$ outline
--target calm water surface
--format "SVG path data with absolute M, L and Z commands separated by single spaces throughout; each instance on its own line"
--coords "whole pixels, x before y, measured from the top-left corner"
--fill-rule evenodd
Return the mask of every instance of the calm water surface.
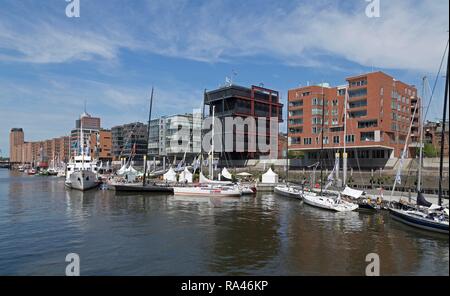
M 444 235 L 433 235 L 409 227 L 392 220 L 387 213 L 334 213 L 312 208 L 297 201 L 269 194 L 260 194 L 256 197 L 243 197 L 239 199 L 214 199 L 178 197 L 167 195 L 116 194 L 112 191 L 93 190 L 85 193 L 65 190 L 63 179 L 52 177 L 27 176 L 23 174 L 0 169 L 0 275 L 64 275 L 66 253 L 78 253 L 81 257 L 81 275 L 363 275 L 366 267 L 365 256 L 369 253 L 379 253 L 381 261 L 381 274 L 386 275 L 449 275 L 449 238 Z

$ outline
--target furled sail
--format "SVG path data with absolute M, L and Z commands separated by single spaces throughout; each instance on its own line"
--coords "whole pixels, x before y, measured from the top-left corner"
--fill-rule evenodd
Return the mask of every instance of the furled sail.
M 417 196 L 417 205 L 422 206 L 429 207 L 433 204 L 432 203 L 426 200 L 422 193 L 423 192 L 419 192 Z

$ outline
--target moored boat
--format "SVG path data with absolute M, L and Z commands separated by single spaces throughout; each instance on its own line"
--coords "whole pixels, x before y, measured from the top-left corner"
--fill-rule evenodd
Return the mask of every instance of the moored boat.
M 449 234 L 449 223 L 448 216 L 446 217 L 445 213 L 430 213 L 428 214 L 418 210 L 408 210 L 396 209 L 390 208 L 389 211 L 392 218 L 405 224 L 418 228 L 430 231 L 442 233 Z
M 291 198 L 302 199 L 302 195 L 300 190 L 291 186 L 287 185 L 277 185 L 279 186 L 275 186 L 274 191 L 276 194 L 287 197 Z
M 83 191 L 91 189 L 97 187 L 100 183 L 98 179 L 98 171 L 97 162 L 91 158 L 89 154 L 90 146 L 84 147 L 84 138 L 82 120 L 80 120 L 81 124 L 80 128 L 79 149 L 79 155 L 77 155 L 68 163 L 67 168 L 66 175 L 65 186 L 69 188 Z M 85 112 L 81 117 L 87 116 Z
M 80 170 L 72 173 L 70 175 L 66 180 L 65 185 L 70 188 L 83 191 L 91 189 L 97 187 L 100 183 L 97 179 L 97 175 L 93 172 L 89 170 Z
M 174 195 L 200 196 L 204 196 L 208 197 L 215 196 L 240 197 L 242 193 L 238 186 L 228 186 L 208 184 L 207 185 L 203 185 L 191 187 L 173 187 Z
M 320 208 L 327 210 L 339 212 L 344 212 L 353 211 L 357 209 L 359 205 L 342 200 L 340 196 L 336 197 L 332 197 L 324 196 L 319 194 L 311 193 L 304 193 L 303 197 L 303 201 L 308 205 Z

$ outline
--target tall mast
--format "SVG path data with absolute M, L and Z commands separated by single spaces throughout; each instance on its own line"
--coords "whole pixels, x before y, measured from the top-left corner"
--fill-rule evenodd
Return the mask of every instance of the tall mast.
M 209 165 L 210 179 L 213 180 L 214 178 L 213 166 L 214 152 L 214 143 L 215 125 L 215 107 L 213 104 L 212 109 L 212 130 L 211 135 L 212 133 L 211 140 L 211 151 Z
M 80 121 L 80 132 L 81 144 L 80 142 L 81 148 L 82 164 L 82 169 L 84 169 L 84 139 L 83 126 L 82 119 L 83 121 L 83 116 L 81 116 Z
M 395 191 L 396 186 L 399 179 L 400 178 L 403 165 L 404 158 L 406 157 L 407 147 L 408 147 L 408 143 L 411 133 L 413 122 L 416 112 L 418 108 L 418 103 L 416 103 L 415 106 L 413 113 L 413 115 L 411 119 L 409 128 L 402 153 L 401 156 L 400 163 L 398 167 L 397 172 L 393 186 L 391 193 L 391 198 L 392 198 Z
M 144 156 L 144 170 L 143 181 L 143 185 L 144 187 L 146 183 L 147 167 L 147 158 L 149 153 L 148 149 L 150 136 L 150 126 L 151 122 L 152 106 L 153 100 L 154 88 L 152 87 L 150 102 L 149 113 L 148 121 L 147 134 L 147 138 L 146 153 Z
M 349 89 L 348 85 L 345 89 L 344 104 L 344 135 L 343 154 L 342 156 L 343 160 L 343 179 L 342 183 L 343 187 L 346 187 L 347 183 L 347 158 L 346 147 L 347 127 L 347 107 L 349 96 L 348 91 L 349 93 Z
M 289 145 L 289 99 L 288 97 L 290 96 L 287 96 L 287 102 L 288 110 L 287 114 L 286 131 L 286 181 L 288 184 L 289 180 L 289 149 L 288 151 Z
M 442 204 L 442 197 L 443 193 L 442 190 L 443 168 L 444 149 L 445 141 L 445 128 L 447 112 L 447 107 L 449 80 L 448 73 L 449 75 L 449 61 L 450 55 L 448 52 L 447 57 L 447 65 L 446 80 L 445 89 L 444 102 L 443 117 L 442 121 L 441 138 L 440 160 L 439 179 L 439 194 L 438 199 L 439 197 L 438 203 L 440 207 Z
M 320 184 L 321 193 L 322 195 L 323 187 L 323 163 L 322 158 L 323 158 L 324 140 L 324 129 L 325 109 L 325 100 L 324 95 L 323 82 L 321 86 L 322 88 L 322 97 L 321 95 L 322 103 L 322 118 L 321 137 L 321 141 L 320 160 L 321 171 L 320 175 L 321 177 Z
M 417 192 L 420 193 L 421 191 L 422 174 L 423 154 L 423 122 L 420 115 L 423 111 L 422 106 L 422 101 L 424 100 L 425 96 L 425 83 L 427 79 L 426 75 L 423 77 L 422 92 L 422 97 L 420 101 L 419 114 L 419 131 L 420 135 L 419 146 L 419 162 L 418 173 L 417 188 Z
M 202 110 L 201 123 L 200 143 L 200 174 L 203 174 L 203 159 L 204 161 L 203 154 L 203 125 L 205 110 L 205 101 L 207 94 L 206 89 L 204 89 L 204 94 Z

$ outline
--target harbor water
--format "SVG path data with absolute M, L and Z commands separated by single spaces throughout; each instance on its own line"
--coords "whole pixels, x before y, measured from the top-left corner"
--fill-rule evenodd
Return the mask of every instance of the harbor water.
M 65 258 L 68 253 L 77 253 L 80 257 L 80 275 L 364 275 L 367 264 L 366 255 L 373 252 L 379 255 L 381 275 L 449 275 L 449 235 L 433 234 L 409 227 L 391 219 L 387 212 L 374 213 L 368 212 L 333 213 L 310 207 L 297 200 L 292 200 L 269 193 L 260 193 L 256 196 L 223 199 L 219 198 L 194 198 L 155 194 L 119 194 L 112 191 L 95 189 L 84 193 L 64 189 L 64 179 L 53 177 L 28 176 L 22 173 L 0 169 L 0 275 L 64 275 L 66 266 Z

